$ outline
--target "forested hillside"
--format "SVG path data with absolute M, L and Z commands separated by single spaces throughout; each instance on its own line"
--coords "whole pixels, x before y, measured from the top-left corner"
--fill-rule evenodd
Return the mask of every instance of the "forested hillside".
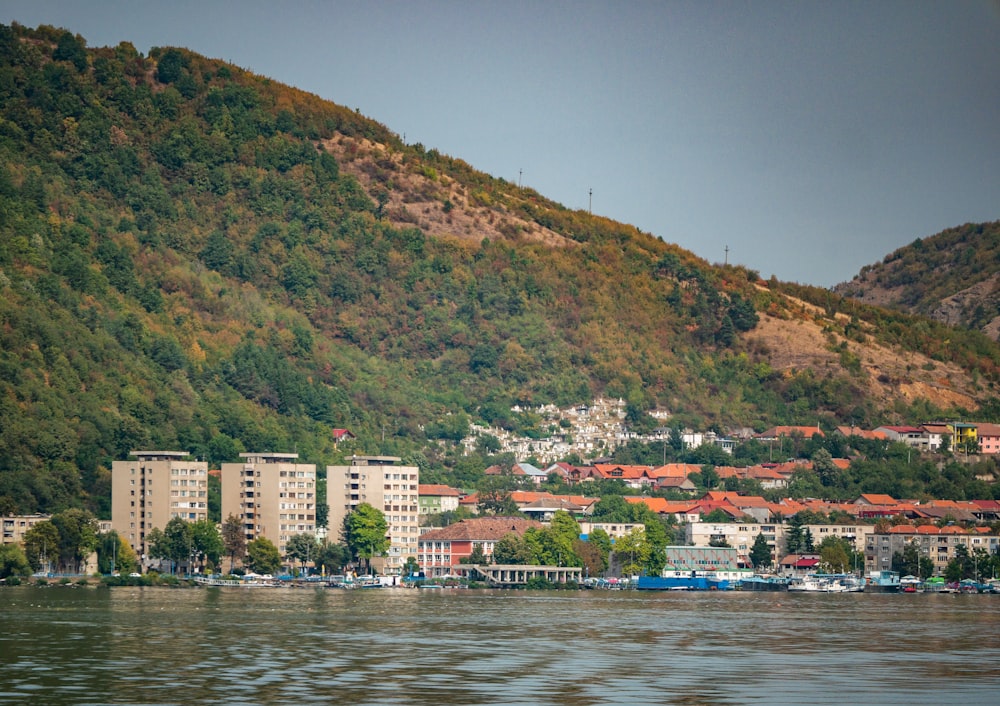
M 949 229 L 928 238 L 918 238 L 913 243 L 886 256 L 882 262 L 864 267 L 854 279 L 835 288 L 838 293 L 862 301 L 923 315 L 945 323 L 983 331 L 995 341 L 1000 335 L 1000 220 L 991 223 L 969 224 Z
M 634 410 L 667 409 L 686 425 L 711 426 L 882 421 L 884 414 L 995 405 L 1000 355 L 995 344 L 974 334 L 844 301 L 824 291 L 766 282 L 742 267 L 716 267 L 633 227 L 570 210 L 421 145 L 406 145 L 382 125 L 327 101 L 182 49 L 88 48 L 84 39 L 63 29 L 0 26 L 0 400 L 0 512 L 52 511 L 81 504 L 106 515 L 110 463 L 136 449 L 183 449 L 216 465 L 246 450 L 292 452 L 321 468 L 352 451 L 393 454 L 443 474 L 487 460 L 461 458 L 451 444 L 476 420 L 515 428 L 536 422 L 511 412 L 512 404 L 577 404 L 601 395 L 624 398 Z M 881 382 L 876 395 L 863 350 L 890 349 L 910 380 L 963 390 L 950 405 L 896 392 L 896 378 Z M 783 364 L 785 346 L 753 337 L 765 322 L 818 332 L 823 362 Z M 329 431 L 348 427 L 359 439 L 336 449 Z

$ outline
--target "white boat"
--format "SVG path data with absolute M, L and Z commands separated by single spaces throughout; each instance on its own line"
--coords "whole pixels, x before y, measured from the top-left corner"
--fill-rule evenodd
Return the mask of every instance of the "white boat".
M 830 575 L 812 574 L 802 577 L 796 577 L 791 579 L 788 585 L 788 592 L 809 592 L 830 593 L 861 592 L 865 589 L 863 582 L 853 575 L 845 574 L 834 574 Z

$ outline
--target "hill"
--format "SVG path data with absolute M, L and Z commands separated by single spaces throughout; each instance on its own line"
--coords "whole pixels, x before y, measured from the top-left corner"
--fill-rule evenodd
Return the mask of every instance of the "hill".
M 855 278 L 834 288 L 837 293 L 865 302 L 926 316 L 947 324 L 980 330 L 995 341 L 1000 337 L 1000 220 L 990 223 L 966 224 L 914 242 L 887 255 L 882 262 L 864 267 Z
M 107 515 L 110 463 L 136 449 L 183 449 L 218 465 L 245 450 L 293 452 L 323 468 L 353 451 L 397 455 L 442 479 L 484 469 L 488 459 L 463 457 L 455 445 L 473 420 L 539 434 L 537 415 L 512 412 L 512 405 L 577 404 L 601 396 L 624 398 L 633 413 L 667 409 L 676 422 L 701 428 L 848 421 L 858 424 L 996 408 L 1000 350 L 984 336 L 908 315 L 851 302 L 821 289 L 759 280 L 758 274 L 738 266 L 719 267 L 631 226 L 570 209 L 421 145 L 408 145 L 376 121 L 304 92 L 179 48 L 155 48 L 145 57 L 128 43 L 94 49 L 65 29 L 0 27 L 0 466 L 0 512 L 52 511 L 81 504 Z M 329 432 L 349 428 L 358 439 L 337 448 Z

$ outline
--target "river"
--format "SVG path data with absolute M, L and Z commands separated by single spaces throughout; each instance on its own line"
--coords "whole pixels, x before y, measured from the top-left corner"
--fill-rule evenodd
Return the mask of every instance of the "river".
M 349 703 L 463 704 L 1000 704 L 1000 595 L 560 592 L 385 589 L 369 590 L 238 588 L 89 588 L 52 586 L 0 588 L 0 704 L 326 704 Z

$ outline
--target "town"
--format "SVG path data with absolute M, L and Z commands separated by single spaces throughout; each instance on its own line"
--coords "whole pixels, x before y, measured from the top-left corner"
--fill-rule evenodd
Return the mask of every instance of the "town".
M 547 529 L 560 517 L 579 543 L 609 543 L 603 563 L 569 547 L 534 573 L 562 583 L 587 581 L 627 582 L 652 569 L 660 577 L 706 575 L 736 584 L 755 573 L 792 578 L 822 572 L 874 575 L 898 571 L 922 579 L 945 577 L 986 582 L 995 577 L 1000 549 L 1000 502 L 990 497 L 968 500 L 908 499 L 867 492 L 847 501 L 781 495 L 803 471 L 841 472 L 852 464 L 848 457 L 784 458 L 791 441 L 825 436 L 818 426 L 779 426 L 748 436 L 778 452 L 778 459 L 740 466 L 669 462 L 658 465 L 615 463 L 609 456 L 578 465 L 556 460 L 541 468 L 527 461 L 484 469 L 487 484 L 479 491 L 420 481 L 420 469 L 393 456 L 350 455 L 344 465 L 329 465 L 320 474 L 315 464 L 301 463 L 296 453 L 250 452 L 216 470 L 183 451 L 134 451 L 129 459 L 113 461 L 111 519 L 95 522 L 98 535 L 115 534 L 121 543 L 119 566 L 134 551 L 136 573 L 221 570 L 220 552 L 200 549 L 189 535 L 187 555 L 163 551 L 164 533 L 170 524 L 209 525 L 209 477 L 219 481 L 221 509 L 220 533 L 239 536 L 229 567 L 253 568 L 245 546 L 265 539 L 278 559 L 271 567 L 295 575 L 355 568 L 356 555 L 321 561 L 321 548 L 341 541 L 340 531 L 361 508 L 372 508 L 383 521 L 385 545 L 367 556 L 366 570 L 397 583 L 408 577 L 475 579 L 490 585 L 524 585 L 508 567 L 535 562 L 513 559 L 503 542 Z M 473 432 L 497 434 L 503 453 L 530 454 L 532 460 L 598 451 L 609 453 L 628 442 L 668 444 L 677 431 L 661 428 L 642 438 L 627 431 L 623 402 L 600 401 L 568 411 L 559 439 L 517 439 L 494 429 Z M 945 422 L 908 426 L 883 426 L 870 430 L 838 426 L 832 433 L 848 439 L 882 440 L 925 455 L 953 449 L 966 459 L 994 457 L 1000 452 L 1000 424 Z M 100 571 L 99 551 L 79 552 L 76 565 L 55 559 L 59 536 L 39 539 L 39 527 L 53 522 L 49 515 L 2 517 L 2 543 L 23 547 L 32 570 L 47 575 L 55 569 L 89 575 Z M 709 445 L 731 455 L 741 436 L 682 430 L 683 448 Z M 635 561 L 636 545 L 648 554 L 645 536 L 651 520 L 667 528 L 669 541 L 653 547 L 665 560 Z M 334 429 L 335 438 L 349 444 L 353 435 L 347 429 Z M 541 489 L 554 484 L 571 490 L 565 494 Z M 595 493 L 611 483 L 619 494 Z M 763 494 L 740 492 L 748 487 L 763 489 Z M 465 439 L 461 445 L 470 450 L 477 442 Z

